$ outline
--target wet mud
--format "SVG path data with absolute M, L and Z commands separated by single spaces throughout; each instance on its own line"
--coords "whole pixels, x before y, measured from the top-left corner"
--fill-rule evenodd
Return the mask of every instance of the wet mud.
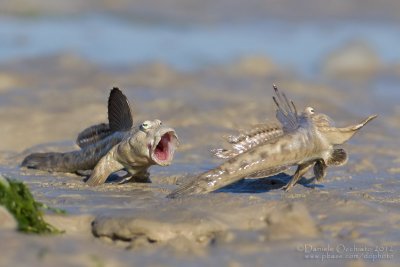
M 399 152 L 400 108 L 395 90 L 381 89 L 400 80 L 399 64 L 386 62 L 363 44 L 354 43 L 338 47 L 321 61 L 323 79 L 306 79 L 294 70 L 264 55 L 238 57 L 226 62 L 188 70 L 181 70 L 166 62 L 150 62 L 120 67 L 103 66 L 74 53 L 61 53 L 8 61 L 0 65 L 0 151 L 0 173 L 28 185 L 37 200 L 49 206 L 66 210 L 67 215 L 47 214 L 46 220 L 66 233 L 58 236 L 43 236 L 23 235 L 12 230 L 15 226 L 5 211 L 1 210 L 0 220 L 6 224 L 0 230 L 2 256 L 0 262 L 2 266 L 232 266 L 313 266 L 397 266 L 400 262 L 400 156 Z M 372 114 L 378 114 L 378 118 L 366 126 L 345 147 L 350 159 L 345 166 L 329 168 L 327 177 L 319 184 L 310 183 L 310 173 L 289 193 L 281 190 L 295 170 L 269 178 L 246 179 L 206 195 L 169 199 L 164 197 L 185 181 L 223 162 L 211 156 L 210 150 L 223 144 L 223 136 L 268 120 L 275 120 L 272 83 L 277 84 L 296 104 L 299 109 L 310 106 L 332 117 L 338 127 L 352 124 Z M 21 160 L 31 152 L 66 151 L 77 149 L 74 141 L 79 132 L 87 126 L 107 121 L 107 95 L 113 86 L 120 87 L 132 103 L 135 124 L 146 120 L 159 119 L 176 130 L 182 142 L 170 167 L 150 167 L 152 184 L 129 183 L 121 185 L 114 183 L 115 176 L 99 187 L 90 187 L 84 184 L 85 177 L 74 174 L 44 172 L 20 168 Z M 354 55 L 352 48 L 358 51 L 350 63 L 346 62 L 347 54 Z

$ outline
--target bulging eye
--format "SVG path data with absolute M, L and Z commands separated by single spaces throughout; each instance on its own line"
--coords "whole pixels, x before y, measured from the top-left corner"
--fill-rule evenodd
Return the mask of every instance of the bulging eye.
M 315 112 L 314 108 L 310 107 L 307 107 L 306 110 L 307 113 L 310 114 L 314 114 Z
M 151 122 L 149 121 L 145 121 L 141 124 L 141 128 L 144 130 L 146 130 L 150 128 L 151 124 Z

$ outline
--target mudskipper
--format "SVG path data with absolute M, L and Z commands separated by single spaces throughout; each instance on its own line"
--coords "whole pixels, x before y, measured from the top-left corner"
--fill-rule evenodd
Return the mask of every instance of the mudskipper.
M 274 85 L 275 96 L 273 98 L 277 108 L 276 117 L 279 123 L 268 123 L 258 125 L 251 130 L 245 131 L 236 136 L 228 136 L 228 142 L 232 145 L 231 149 L 215 149 L 215 155 L 228 160 L 219 166 L 202 174 L 173 191 L 168 197 L 173 198 L 193 194 L 204 194 L 218 189 L 233 183 L 246 177 L 266 177 L 274 175 L 286 170 L 292 166 L 298 166 L 296 171 L 289 182 L 283 189 L 287 191 L 293 187 L 309 169 L 313 168 L 316 180 L 321 181 L 325 177 L 328 166 L 340 166 L 346 163 L 348 157 L 346 151 L 340 146 L 350 139 L 354 134 L 377 115 L 370 116 L 361 122 L 357 124 L 342 128 L 335 127 L 332 120 L 326 114 L 318 113 L 311 107 L 306 108 L 299 114 L 293 102 L 288 100 L 285 94 L 279 92 L 278 88 Z
M 163 125 L 160 120 L 145 121 L 139 125 L 134 125 L 130 105 L 125 95 L 117 88 L 113 88 L 110 93 L 108 104 L 108 124 L 104 123 L 89 127 L 79 134 L 76 142 L 80 150 L 63 153 L 50 152 L 46 153 L 35 153 L 28 156 L 22 161 L 22 166 L 29 168 L 60 172 L 77 172 L 85 170 L 93 170 L 89 178 L 86 183 L 93 186 L 101 184 L 105 182 L 109 175 L 120 170 L 124 170 L 128 173 L 123 181 L 130 180 L 137 182 L 150 182 L 148 170 L 150 166 L 155 165 L 166 166 L 171 164 L 175 150 L 179 143 L 177 135 L 174 129 Z

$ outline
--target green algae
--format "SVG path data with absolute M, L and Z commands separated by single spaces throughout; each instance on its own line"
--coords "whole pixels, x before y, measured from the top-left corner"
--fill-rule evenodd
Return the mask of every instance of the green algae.
M 0 175 L 0 204 L 7 208 L 17 221 L 19 231 L 27 233 L 44 234 L 57 234 L 62 232 L 44 221 L 42 210 L 43 204 L 35 201 L 30 191 L 23 183 L 11 180 Z

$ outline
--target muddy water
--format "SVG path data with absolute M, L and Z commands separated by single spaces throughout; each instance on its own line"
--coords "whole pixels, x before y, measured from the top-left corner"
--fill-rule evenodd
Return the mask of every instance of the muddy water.
M 335 75 L 348 65 L 334 65 L 335 73 L 324 77 L 317 66 L 325 66 L 329 50 L 339 49 L 354 33 L 347 29 L 332 36 L 338 46 L 317 35 L 313 26 L 299 32 L 297 27 L 282 44 L 267 42 L 270 38 L 281 39 L 278 32 L 271 29 L 248 31 L 236 31 L 223 28 L 218 32 L 199 30 L 191 35 L 184 30 L 146 29 L 139 34 L 135 26 L 89 18 L 84 24 L 61 21 L 49 23 L 45 20 L 26 25 L 22 22 L 9 22 L 18 36 L 6 39 L 21 45 L 7 45 L 0 56 L 4 61 L 0 68 L 0 103 L 1 139 L 0 170 L 2 174 L 25 182 L 38 200 L 50 206 L 65 209 L 69 215 L 63 216 L 48 214 L 48 220 L 65 231 L 65 235 L 54 237 L 34 237 L 0 230 L 2 255 L 0 263 L 7 266 L 40 264 L 44 266 L 64 265 L 135 266 L 266 266 L 311 265 L 322 264 L 326 266 L 397 266 L 400 261 L 400 213 L 399 148 L 400 110 L 395 92 L 399 74 L 396 64 L 396 35 L 386 26 L 388 38 L 377 38 L 381 43 L 375 46 L 373 37 L 365 41 L 377 50 L 371 57 L 379 57 L 379 65 L 363 73 L 363 68 L 352 67 L 357 80 Z M 327 178 L 322 184 L 314 186 L 304 181 L 291 192 L 285 193 L 280 189 L 288 180 L 291 173 L 278 175 L 272 179 L 247 179 L 212 194 L 169 200 L 164 197 L 179 184 L 196 174 L 209 169 L 222 162 L 211 157 L 209 150 L 222 144 L 222 136 L 268 119 L 273 120 L 272 83 L 278 84 L 295 102 L 299 109 L 309 106 L 328 114 L 341 126 L 354 123 L 371 114 L 379 114 L 379 118 L 370 123 L 345 146 L 350 156 L 348 165 L 329 169 Z M 87 187 L 79 176 L 73 174 L 53 173 L 20 169 L 19 164 L 25 155 L 34 151 L 67 151 L 76 148 L 73 142 L 79 131 L 89 125 L 105 121 L 107 96 L 111 86 L 120 86 L 133 104 L 135 122 L 157 118 L 176 129 L 181 141 L 174 164 L 167 168 L 153 167 L 151 171 L 153 183 L 117 185 L 110 183 L 94 188 Z M 134 39 L 111 42 L 106 40 L 107 33 L 115 31 L 113 27 L 121 28 L 121 36 L 135 36 L 142 41 L 134 47 Z M 171 53 L 161 53 L 165 40 L 172 40 Z M 45 37 L 53 36 L 56 41 L 43 45 L 40 28 Z M 61 35 L 56 35 L 61 24 L 69 42 L 62 42 Z M 81 42 L 76 40 L 90 31 L 94 36 Z M 318 38 L 315 51 L 310 47 L 309 38 Z M 289 49 L 289 44 L 299 44 L 296 51 Z M 16 59 L 23 56 L 36 55 L 28 59 Z

